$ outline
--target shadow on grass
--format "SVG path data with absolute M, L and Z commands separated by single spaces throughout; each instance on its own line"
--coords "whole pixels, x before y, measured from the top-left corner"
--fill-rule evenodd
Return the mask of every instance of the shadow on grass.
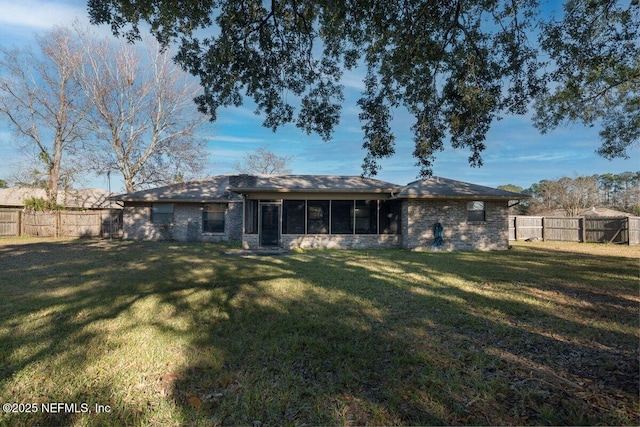
M 224 257 L 222 248 L 211 244 L 69 242 L 0 246 L 0 285 L 5 296 L 0 305 L 0 389 L 3 400 L 107 403 L 114 408 L 109 414 L 4 414 L 0 421 L 9 424 L 189 424 L 206 425 L 262 423 L 266 425 L 329 424 L 638 424 L 638 408 L 637 263 L 625 258 L 603 258 L 530 248 L 501 253 L 411 253 L 399 251 L 316 251 L 284 257 Z

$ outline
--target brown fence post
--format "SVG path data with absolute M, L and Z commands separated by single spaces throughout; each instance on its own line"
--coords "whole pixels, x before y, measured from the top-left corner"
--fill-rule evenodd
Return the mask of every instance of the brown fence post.
M 98 213 L 99 229 L 98 233 L 100 238 L 104 238 L 103 219 L 103 215 L 102 211 L 99 211 Z
M 61 233 L 60 234 L 61 224 L 61 215 L 60 211 L 56 211 L 55 220 L 55 237 L 60 237 Z

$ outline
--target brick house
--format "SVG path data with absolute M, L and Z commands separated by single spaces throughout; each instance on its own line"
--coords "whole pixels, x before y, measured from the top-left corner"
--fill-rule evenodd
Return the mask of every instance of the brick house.
M 117 196 L 124 208 L 124 239 L 172 239 L 182 241 L 218 241 L 241 242 L 244 248 L 253 249 L 269 247 L 294 248 L 402 248 L 412 250 L 431 250 L 437 235 L 441 237 L 438 248 L 449 250 L 488 250 L 508 248 L 508 201 L 528 198 L 525 195 L 439 177 L 416 181 L 402 186 L 374 179 L 354 176 L 300 175 L 266 176 L 240 175 L 226 175 Z M 434 229 L 435 224 L 440 224 L 442 229 Z

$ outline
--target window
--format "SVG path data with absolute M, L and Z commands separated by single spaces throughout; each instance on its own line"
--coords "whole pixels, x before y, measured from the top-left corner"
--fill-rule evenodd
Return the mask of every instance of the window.
M 283 201 L 282 234 L 305 234 L 305 201 L 285 200 Z
M 169 224 L 173 223 L 174 217 L 174 203 L 152 203 L 151 218 L 151 222 L 154 224 Z
M 357 200 L 355 207 L 355 232 L 358 234 L 377 234 L 377 200 Z
M 480 201 L 473 201 L 467 203 L 467 221 L 474 222 L 480 222 L 485 221 L 485 206 L 484 202 Z
M 380 202 L 379 217 L 379 224 L 380 234 L 401 234 L 400 220 L 401 216 L 401 202 L 398 200 L 385 200 Z
M 258 200 L 245 200 L 244 207 L 245 205 L 245 219 L 244 224 L 245 230 L 245 234 L 258 234 Z
M 224 233 L 225 229 L 225 214 L 227 206 L 223 204 L 214 204 L 210 205 L 205 205 L 203 209 L 203 215 L 202 219 L 203 231 L 205 233 Z
M 331 234 L 353 234 L 353 210 L 354 204 L 353 200 L 337 200 L 331 202 Z
M 329 200 L 317 201 L 310 201 L 307 202 L 307 234 L 328 234 L 329 230 Z

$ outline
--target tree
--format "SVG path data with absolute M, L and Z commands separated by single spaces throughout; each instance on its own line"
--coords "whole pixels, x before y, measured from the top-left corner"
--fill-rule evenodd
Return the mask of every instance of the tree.
M 530 212 L 546 213 L 555 209 L 562 209 L 567 216 L 577 216 L 581 210 L 600 205 L 602 200 L 598 185 L 597 175 L 591 176 L 579 176 L 574 178 L 562 177 L 556 181 L 548 180 L 543 180 L 536 184 L 532 185 L 529 191 L 535 199 L 534 203 L 530 208 Z
M 63 159 L 74 154 L 82 135 L 80 126 L 87 113 L 87 106 L 81 88 L 74 79 L 74 73 L 82 60 L 82 54 L 74 43 L 73 35 L 68 29 L 56 28 L 37 38 L 40 56 L 27 49 L 0 49 L 0 114 L 29 147 L 33 148 L 39 161 L 45 169 L 46 189 L 48 201 L 55 204 L 59 186 L 78 170 L 63 167 Z
M 8 188 L 8 184 L 6 180 L 2 179 L 0 179 L 0 188 Z
M 629 212 L 637 212 L 640 208 L 640 172 L 632 172 L 628 171 L 617 174 L 603 174 L 598 177 L 598 182 L 605 205 L 617 209 Z
M 84 51 L 86 60 L 76 74 L 91 107 L 91 113 L 86 117 L 85 124 L 89 133 L 94 136 L 93 142 L 86 144 L 92 169 L 100 173 L 116 170 L 122 174 L 126 191 L 131 192 L 151 186 L 171 183 L 184 178 L 185 173 L 196 174 L 202 169 L 206 156 L 203 140 L 196 137 L 196 130 L 206 122 L 206 117 L 198 113 L 192 101 L 201 89 L 182 70 L 171 61 L 171 54 L 169 50 L 162 51 L 155 41 L 146 43 L 146 56 L 135 46 L 122 42 L 116 45 L 106 39 L 101 40 L 76 26 L 76 33 Z
M 394 154 L 395 138 L 390 127 L 394 109 L 404 107 L 413 115 L 414 153 L 422 175 L 430 175 L 433 160 L 448 138 L 454 148 L 469 149 L 471 166 L 481 166 L 485 137 L 493 121 L 502 114 L 525 113 L 529 102 L 540 90 L 537 55 L 527 38 L 539 10 L 537 1 L 472 0 L 444 2 L 430 0 L 362 1 L 258 0 L 232 0 L 185 2 L 162 0 L 89 0 L 89 13 L 94 24 L 110 24 L 114 33 L 133 39 L 140 38 L 140 22 L 147 22 L 156 38 L 165 45 L 179 40 L 177 62 L 199 78 L 205 92 L 196 99 L 200 110 L 215 120 L 218 107 L 242 104 L 245 95 L 257 104 L 257 111 L 265 115 L 264 125 L 275 130 L 286 123 L 293 122 L 308 133 L 314 132 L 329 140 L 339 119 L 344 95 L 340 81 L 344 71 L 363 65 L 367 70 L 365 88 L 359 102 L 366 154 L 363 164 L 363 174 L 375 175 L 379 169 L 379 160 Z
M 603 142 L 597 153 L 608 159 L 619 157 L 628 158 L 627 149 L 640 141 L 640 3 L 636 0 L 625 2 L 610 0 L 568 0 L 564 6 L 564 16 L 562 20 L 549 22 L 544 25 L 541 40 L 541 47 L 548 52 L 555 66 L 546 77 L 555 84 L 540 96 L 536 106 L 537 112 L 535 123 L 544 133 L 555 128 L 564 122 L 577 122 L 588 126 L 601 125 L 600 136 Z
M 563 209 L 567 216 L 573 217 L 578 216 L 580 211 L 584 209 L 594 207 L 600 205 L 600 197 L 597 182 L 597 176 L 581 176 L 574 178 L 563 177 L 558 181 L 561 191 L 558 197 L 559 207 Z
M 597 180 L 600 187 L 603 203 L 607 206 L 612 206 L 613 202 L 613 196 L 615 189 L 615 179 L 614 174 L 607 173 L 599 176 Z
M 549 211 L 558 208 L 560 205 L 559 198 L 563 191 L 560 184 L 556 181 L 550 180 L 541 180 L 540 182 L 532 185 L 527 192 L 533 196 L 534 200 L 530 208 L 530 213 L 534 213 L 542 211 Z
M 288 163 L 293 159 L 293 156 L 278 156 L 274 153 L 268 150 L 268 147 L 261 147 L 251 153 L 247 153 L 243 158 L 243 162 L 234 162 L 234 169 L 238 172 L 244 174 L 273 175 L 283 175 L 291 173 L 291 170 L 287 168 Z
M 509 210 L 510 214 L 520 215 L 524 215 L 528 209 L 529 203 L 527 200 L 518 200 L 514 201 L 510 201 L 510 206 Z M 507 184 L 505 185 L 501 185 L 497 187 L 499 189 L 516 193 L 524 193 L 525 191 L 522 187 L 512 184 Z

